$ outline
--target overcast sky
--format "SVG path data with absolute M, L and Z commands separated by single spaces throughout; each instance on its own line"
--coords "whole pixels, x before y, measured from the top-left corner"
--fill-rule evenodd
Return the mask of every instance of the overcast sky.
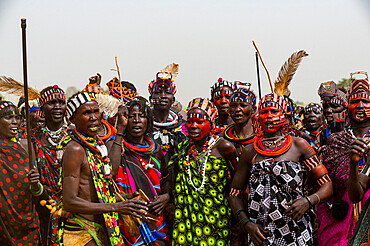
M 290 86 L 293 99 L 306 102 L 319 101 L 317 90 L 321 82 L 332 80 L 336 82 L 342 78 L 348 78 L 350 73 L 356 71 L 370 71 L 370 5 L 368 0 L 218 0 L 148 1 L 136 0 L 75 0 L 0 0 L 0 75 L 6 75 L 23 82 L 20 18 L 27 17 L 28 79 L 30 85 L 39 90 L 51 84 L 57 84 L 65 89 L 72 85 L 82 90 L 90 76 L 98 72 L 102 74 L 104 85 L 117 74 L 110 69 L 115 68 L 114 56 L 117 54 L 123 80 L 133 81 L 141 95 L 148 96 L 147 85 L 155 76 L 156 72 L 173 62 L 180 63 L 179 75 L 175 82 L 178 88 L 176 96 L 185 106 L 194 96 L 209 97 L 210 86 L 220 77 L 232 81 L 237 80 L 251 82 L 253 90 L 257 93 L 255 55 L 252 39 L 256 42 L 273 81 L 277 77 L 277 73 L 285 61 L 293 52 L 303 49 L 310 55 L 304 58 Z M 260 68 L 263 94 L 269 92 L 268 79 L 261 65 Z

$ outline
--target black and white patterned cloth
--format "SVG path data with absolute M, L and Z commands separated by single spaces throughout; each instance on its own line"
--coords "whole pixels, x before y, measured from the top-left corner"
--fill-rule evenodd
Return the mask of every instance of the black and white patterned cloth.
M 287 217 L 283 212 L 290 206 L 284 204 L 304 196 L 304 182 L 306 175 L 306 168 L 298 162 L 286 161 L 278 161 L 276 162 L 272 159 L 267 159 L 253 164 L 251 172 L 251 177 L 249 182 L 250 188 L 250 192 L 248 202 L 248 209 L 250 220 L 262 226 L 264 230 L 268 231 L 267 239 L 264 245 L 286 245 L 290 246 L 297 245 L 312 245 L 313 223 L 314 218 L 312 210 L 307 211 L 299 221 L 294 221 L 291 217 Z M 251 241 L 249 245 L 254 245 Z

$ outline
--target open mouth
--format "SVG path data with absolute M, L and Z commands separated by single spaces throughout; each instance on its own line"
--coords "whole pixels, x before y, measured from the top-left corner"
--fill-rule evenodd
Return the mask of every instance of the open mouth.
M 355 117 L 358 119 L 362 119 L 366 117 L 366 115 L 364 111 L 356 111 L 355 113 Z
M 12 128 L 10 128 L 10 133 L 15 134 L 19 133 L 18 132 L 18 128 L 16 127 Z
M 138 126 L 135 126 L 131 128 L 133 132 L 141 132 L 142 131 L 142 127 Z
M 55 118 L 62 118 L 63 116 L 64 115 L 60 112 L 56 112 L 52 113 L 52 116 Z
M 93 132 L 96 132 L 100 130 L 100 125 L 93 125 L 89 127 L 89 130 Z

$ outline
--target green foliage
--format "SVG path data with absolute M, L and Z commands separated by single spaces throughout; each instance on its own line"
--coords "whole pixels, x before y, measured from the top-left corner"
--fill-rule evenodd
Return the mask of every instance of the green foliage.
M 350 78 L 346 79 L 348 78 L 341 78 L 343 79 L 339 80 L 337 84 L 339 88 L 343 88 L 347 91 L 351 86 L 352 82 L 351 84 L 351 80 Z

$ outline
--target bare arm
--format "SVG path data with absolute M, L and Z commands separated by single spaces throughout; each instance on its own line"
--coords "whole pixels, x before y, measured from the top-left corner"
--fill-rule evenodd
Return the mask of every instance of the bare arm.
M 67 147 L 64 154 L 63 163 L 63 171 L 64 175 L 63 184 L 63 204 L 66 210 L 72 213 L 91 214 L 99 214 L 116 211 L 117 212 L 128 214 L 140 217 L 138 214 L 146 214 L 146 212 L 139 210 L 142 209 L 147 210 L 146 202 L 137 200 L 128 200 L 123 202 L 113 203 L 97 203 L 84 199 L 79 196 L 81 177 L 81 170 L 82 170 L 84 161 L 86 161 L 85 151 L 83 147 L 76 142 L 72 141 Z M 84 192 L 90 192 L 89 190 Z
M 109 155 L 110 162 L 112 163 L 112 174 L 115 176 L 118 172 L 118 171 L 121 161 L 122 146 L 123 136 L 124 133 L 127 125 L 127 110 L 124 106 L 120 106 L 120 107 L 117 114 L 118 119 L 117 126 L 117 131 L 116 136 L 114 140 L 107 143 L 107 147 Z
M 350 170 L 348 182 L 348 187 L 349 197 L 352 203 L 356 203 L 362 200 L 364 195 L 369 188 L 370 182 L 370 177 L 364 174 L 358 172 L 358 163 L 362 158 L 364 153 L 367 148 L 365 143 L 362 139 L 357 139 L 350 144 L 348 153 L 350 158 Z M 370 159 L 367 159 L 366 168 L 370 163 Z

